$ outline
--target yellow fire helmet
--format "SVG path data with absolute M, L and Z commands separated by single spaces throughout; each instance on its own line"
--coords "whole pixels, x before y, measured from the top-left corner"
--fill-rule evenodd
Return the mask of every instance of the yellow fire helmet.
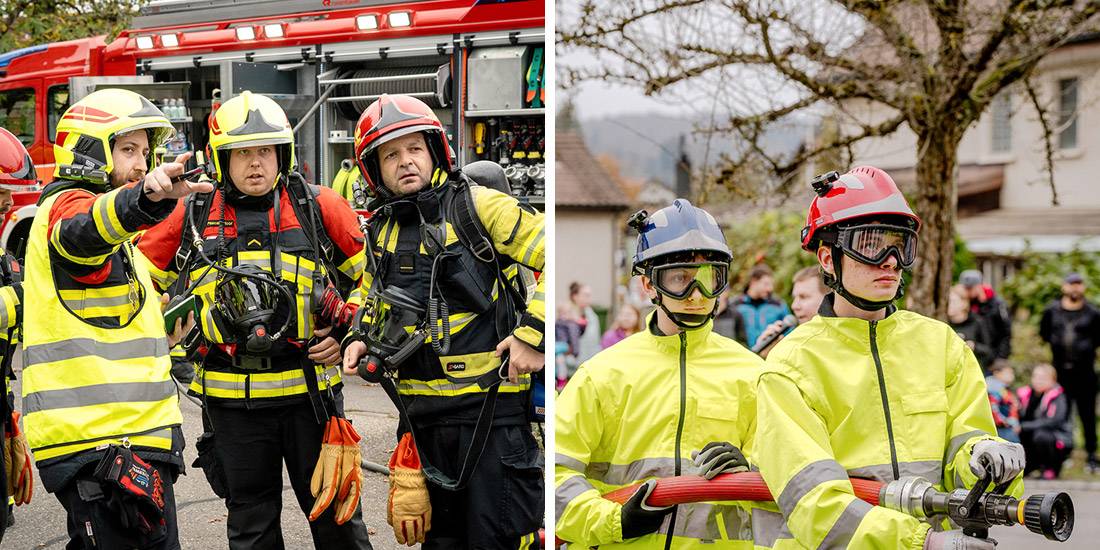
M 217 181 L 228 184 L 228 150 L 266 145 L 276 145 L 279 162 L 279 174 L 287 174 L 295 165 L 293 146 L 294 138 L 291 126 L 283 109 L 273 100 L 266 96 L 245 91 L 221 105 L 210 120 L 210 131 L 209 144 L 211 148 Z
M 148 130 L 150 152 L 167 142 L 175 133 L 175 129 L 161 110 L 146 98 L 132 91 L 121 89 L 105 89 L 93 92 L 69 107 L 58 122 L 54 150 L 56 166 L 54 176 L 61 179 L 87 179 L 104 183 L 114 167 L 111 150 L 115 136 L 139 129 Z M 148 171 L 155 169 L 155 156 L 150 154 Z

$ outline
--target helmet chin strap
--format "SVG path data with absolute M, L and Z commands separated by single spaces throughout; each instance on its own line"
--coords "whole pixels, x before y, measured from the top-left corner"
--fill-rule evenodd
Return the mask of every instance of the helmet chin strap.
M 664 295 L 657 289 L 657 295 L 651 302 L 660 307 L 673 323 L 680 328 L 686 330 L 691 330 L 701 328 L 715 316 L 719 305 L 717 299 L 710 313 L 705 315 L 681 313 L 675 313 L 669 310 L 663 302 Z
M 853 305 L 862 310 L 872 312 L 886 308 L 904 295 L 904 278 L 899 279 L 899 285 L 895 296 L 889 300 L 879 301 L 873 301 L 862 298 L 851 293 L 842 284 L 842 261 L 843 251 L 836 245 L 831 246 L 835 276 L 824 271 L 822 273 L 824 284 Z

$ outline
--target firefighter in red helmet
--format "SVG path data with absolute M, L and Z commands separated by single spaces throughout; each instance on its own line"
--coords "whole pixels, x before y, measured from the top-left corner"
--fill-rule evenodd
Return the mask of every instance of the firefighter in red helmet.
M 971 487 L 990 468 L 994 483 L 1011 483 L 1009 493 L 1022 494 L 1023 448 L 997 437 L 981 371 L 971 350 L 947 324 L 893 306 L 902 295 L 902 274 L 915 264 L 920 221 L 888 174 L 877 168 L 861 165 L 842 175 L 832 171 L 813 180 L 815 194 L 800 240 L 804 249 L 815 254 L 829 289 L 816 317 L 793 330 L 769 353 L 765 369 L 758 382 L 757 441 L 784 441 L 782 446 L 758 446 L 755 461 L 783 513 L 753 514 L 754 532 L 768 534 L 773 546 L 888 548 L 977 550 L 994 548 L 995 542 L 964 535 L 961 530 L 931 529 L 931 523 L 887 508 L 871 507 L 854 496 L 848 476 L 866 477 L 885 482 L 906 477 L 922 477 L 944 491 Z
M 30 502 L 33 491 L 33 482 L 30 455 L 26 440 L 20 429 L 12 395 L 8 387 L 8 379 L 13 378 L 12 361 L 17 339 L 15 335 L 21 324 L 23 291 L 21 267 L 18 260 L 0 248 L 0 376 L 3 392 L 0 396 L 0 419 L 3 419 L 5 437 L 0 452 L 0 487 L 5 487 L 9 502 L 20 505 Z M 32 192 L 38 189 L 38 180 L 33 162 L 23 144 L 8 130 L 0 127 L 0 217 L 7 215 L 13 206 L 12 194 L 16 192 Z M 7 515 L 11 513 L 10 505 L 0 504 L 0 541 L 10 519 Z
M 545 268 L 544 215 L 519 204 L 513 197 L 472 183 L 453 164 L 443 126 L 427 104 L 406 95 L 383 95 L 362 114 L 355 131 L 355 152 L 363 178 L 374 197 L 368 208 L 373 211 L 366 237 L 370 251 L 361 289 L 365 311 L 377 313 L 375 306 L 400 294 L 424 305 L 423 312 L 410 323 L 424 330 L 411 356 L 393 367 L 397 377 L 383 379 L 402 417 L 399 446 L 391 463 L 390 521 L 399 543 L 423 542 L 423 548 L 525 548 L 534 541 L 543 516 L 543 490 L 540 451 L 529 426 L 531 373 L 541 369 L 544 361 L 544 306 L 541 280 L 528 301 L 505 279 L 504 270 L 517 263 L 539 272 Z M 344 369 L 351 374 L 372 345 L 369 330 L 360 329 L 345 342 Z M 364 315 L 363 327 L 382 318 Z

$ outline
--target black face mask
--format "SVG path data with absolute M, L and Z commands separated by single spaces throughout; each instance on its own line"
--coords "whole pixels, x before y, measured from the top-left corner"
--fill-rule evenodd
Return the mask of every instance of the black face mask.
M 271 274 L 253 265 L 245 264 L 236 267 L 235 271 L 249 275 L 230 274 L 220 281 L 214 291 L 216 307 L 227 328 L 233 331 L 232 337 L 238 343 L 245 343 L 248 353 L 257 354 L 268 351 L 272 344 L 269 332 L 272 319 L 279 303 L 281 295 Z

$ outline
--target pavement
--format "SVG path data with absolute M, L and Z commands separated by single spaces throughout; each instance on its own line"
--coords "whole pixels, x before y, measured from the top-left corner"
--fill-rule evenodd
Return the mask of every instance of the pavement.
M 185 549 L 227 549 L 225 504 L 211 490 L 201 470 L 189 466 L 195 458 L 194 443 L 201 433 L 201 408 L 184 397 L 181 401 L 184 430 L 188 444 L 184 454 L 189 471 L 175 483 L 181 547 Z M 353 379 L 344 386 L 346 412 L 363 439 L 361 443 L 364 460 L 385 465 L 394 446 L 398 419 L 395 409 L 379 385 L 370 386 L 358 379 Z M 5 532 L 2 548 L 24 550 L 63 550 L 67 541 L 64 511 L 55 497 L 44 490 L 38 480 L 36 471 L 36 485 L 32 502 L 15 509 L 16 524 Z M 385 519 L 388 484 L 386 476 L 364 470 L 364 481 L 361 499 L 365 522 L 370 533 L 373 547 L 377 550 L 394 550 L 407 547 L 397 544 L 392 531 Z M 282 528 L 286 549 L 302 549 L 313 547 L 305 514 L 299 508 L 284 472 Z M 19 389 L 16 385 L 17 406 L 21 408 Z

